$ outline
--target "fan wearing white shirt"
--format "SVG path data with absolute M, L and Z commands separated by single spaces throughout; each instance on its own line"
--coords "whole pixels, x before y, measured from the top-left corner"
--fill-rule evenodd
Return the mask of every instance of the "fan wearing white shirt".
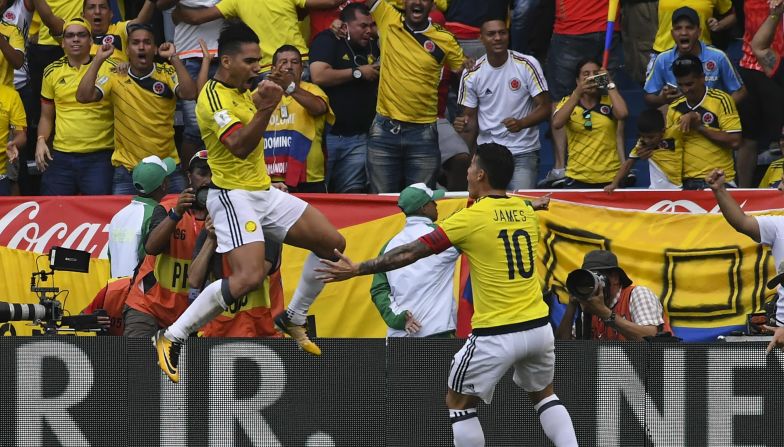
M 483 22 L 480 29 L 480 39 L 488 53 L 479 59 L 473 69 L 462 73 L 458 101 L 464 108 L 463 115 L 456 118 L 454 127 L 472 148 L 475 144 L 496 143 L 507 147 L 515 158 L 515 169 L 513 177 L 507 188 L 511 190 L 535 188 L 537 179 L 540 147 L 538 125 L 550 118 L 551 102 L 546 81 L 539 63 L 534 57 L 509 50 L 509 32 L 503 19 L 488 19 Z

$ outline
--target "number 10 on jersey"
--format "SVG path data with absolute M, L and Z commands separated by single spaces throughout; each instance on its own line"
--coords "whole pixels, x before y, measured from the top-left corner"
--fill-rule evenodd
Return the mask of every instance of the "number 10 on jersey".
M 516 230 L 509 236 L 508 230 L 505 229 L 500 231 L 497 237 L 503 241 L 506 255 L 509 279 L 513 281 L 516 272 L 521 277 L 527 279 L 533 275 L 534 265 L 534 257 L 530 235 L 524 230 L 520 229 Z M 523 260 L 523 254 L 521 248 L 521 237 L 525 240 L 529 268 L 526 270 Z

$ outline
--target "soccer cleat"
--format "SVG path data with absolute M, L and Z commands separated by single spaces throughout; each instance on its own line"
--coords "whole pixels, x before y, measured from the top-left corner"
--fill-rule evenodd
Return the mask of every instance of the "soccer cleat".
M 299 348 L 310 354 L 318 356 L 321 355 L 321 351 L 319 347 L 308 338 L 306 325 L 298 325 L 290 321 L 286 312 L 285 311 L 275 319 L 275 324 L 277 328 L 288 335 L 295 340 Z
M 174 383 L 178 383 L 179 379 L 178 361 L 182 344 L 177 342 L 173 342 L 164 336 L 165 329 L 161 329 L 152 337 L 152 341 L 157 353 L 159 366 L 165 375 Z
M 561 168 L 558 169 L 554 168 L 547 173 L 546 177 L 537 183 L 537 188 L 559 188 L 563 186 L 566 180 L 565 173 L 565 169 Z

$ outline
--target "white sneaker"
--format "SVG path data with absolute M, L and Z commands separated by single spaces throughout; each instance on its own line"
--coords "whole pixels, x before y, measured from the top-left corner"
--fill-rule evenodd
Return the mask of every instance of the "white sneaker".
M 545 178 L 537 183 L 537 188 L 557 188 L 562 186 L 566 179 L 565 174 L 565 169 L 561 168 L 552 168 L 547 174 Z

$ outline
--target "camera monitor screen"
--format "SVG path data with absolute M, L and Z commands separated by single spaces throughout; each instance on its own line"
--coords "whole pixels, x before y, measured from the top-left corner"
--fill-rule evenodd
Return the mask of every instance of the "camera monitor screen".
M 50 258 L 50 266 L 52 270 L 59 271 L 67 271 L 84 273 L 88 273 L 89 267 L 90 253 L 85 251 L 69 249 L 61 247 L 52 247 L 49 254 Z

